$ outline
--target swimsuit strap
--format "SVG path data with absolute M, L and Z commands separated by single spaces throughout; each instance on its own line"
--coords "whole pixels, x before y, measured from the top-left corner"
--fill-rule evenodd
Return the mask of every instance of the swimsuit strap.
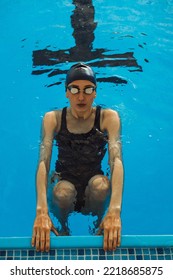
M 101 107 L 99 106 L 97 106 L 96 109 L 95 119 L 94 126 L 95 127 L 100 131 L 100 117 Z
M 65 107 L 62 109 L 61 122 L 61 126 L 60 131 L 66 129 L 67 129 L 66 118 L 67 107 Z

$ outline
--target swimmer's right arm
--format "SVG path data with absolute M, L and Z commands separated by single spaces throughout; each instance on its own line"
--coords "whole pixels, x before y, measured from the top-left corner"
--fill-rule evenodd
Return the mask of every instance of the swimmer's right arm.
M 50 112 L 45 114 L 43 121 L 42 128 L 42 138 L 40 146 L 40 158 L 37 171 L 36 181 L 37 189 L 36 187 L 37 193 L 37 203 L 36 216 L 33 228 L 32 244 L 33 248 L 35 246 L 37 251 L 49 251 L 50 247 L 50 231 L 53 231 L 57 236 L 58 233 L 53 225 L 48 213 L 47 196 L 47 182 L 50 165 L 52 150 L 52 145 L 55 129 L 57 125 L 57 121 L 56 119 L 55 112 Z

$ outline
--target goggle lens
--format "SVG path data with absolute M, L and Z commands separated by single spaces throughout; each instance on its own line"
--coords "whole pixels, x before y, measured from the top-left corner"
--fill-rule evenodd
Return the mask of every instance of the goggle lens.
M 66 88 L 73 94 L 78 94 L 80 91 L 81 90 L 77 87 L 73 86 L 70 86 Z M 90 95 L 91 94 L 95 91 L 95 87 L 88 87 L 84 88 L 83 92 L 86 94 Z
M 75 87 L 70 87 L 68 88 L 72 94 L 76 94 L 79 93 L 79 89 Z

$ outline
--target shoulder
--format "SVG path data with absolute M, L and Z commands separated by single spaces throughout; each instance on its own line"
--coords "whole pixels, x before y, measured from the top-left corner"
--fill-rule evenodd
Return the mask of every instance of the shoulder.
M 101 126 L 103 130 L 109 131 L 110 129 L 119 130 L 120 126 L 120 118 L 118 112 L 111 109 L 102 109 L 101 118 Z
M 50 111 L 45 113 L 43 120 L 43 124 L 45 128 L 46 129 L 56 131 L 54 130 L 59 130 L 61 122 L 61 120 L 62 110 L 53 110 L 55 111 Z

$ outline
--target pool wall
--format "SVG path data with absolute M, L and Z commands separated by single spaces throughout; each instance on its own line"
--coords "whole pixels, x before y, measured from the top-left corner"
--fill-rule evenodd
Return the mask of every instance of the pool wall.
M 105 252 L 102 248 L 103 241 L 103 237 L 99 236 L 91 237 L 93 236 L 85 236 L 57 237 L 51 237 L 51 249 L 48 253 L 46 252 L 36 252 L 31 246 L 31 238 L 27 237 L 19 238 L 20 237 L 8 238 L 0 238 L 0 260 L 55 260 L 53 259 L 62 260 L 130 260 L 173 260 L 173 236 L 169 235 L 161 236 L 140 236 L 122 236 L 121 247 L 115 251 L 111 251 Z

